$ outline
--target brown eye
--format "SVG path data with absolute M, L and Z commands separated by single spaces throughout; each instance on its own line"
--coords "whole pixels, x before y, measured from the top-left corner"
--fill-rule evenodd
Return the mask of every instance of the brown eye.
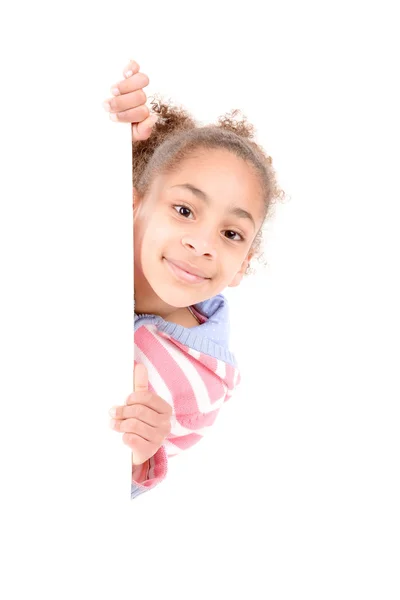
M 244 242 L 244 238 L 238 233 L 233 231 L 228 231 L 224 233 L 229 233 L 234 235 L 232 236 L 238 235 L 240 239 L 238 240 L 232 237 L 227 238 L 233 241 L 238 241 L 243 240 Z
M 188 211 L 189 214 L 193 212 L 187 207 L 183 205 L 176 205 L 172 208 L 176 209 L 180 209 L 175 212 L 177 212 L 182 216 L 186 217 L 188 216 L 187 214 L 183 214 L 182 211 Z

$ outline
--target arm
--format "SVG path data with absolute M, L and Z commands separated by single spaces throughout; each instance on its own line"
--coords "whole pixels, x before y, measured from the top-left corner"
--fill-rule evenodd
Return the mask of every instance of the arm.
M 148 390 L 148 376 L 146 366 L 139 364 L 135 364 L 134 393 L 127 398 L 125 405 L 113 407 L 110 411 L 112 418 L 110 425 L 116 431 L 123 433 L 122 441 L 132 449 L 131 481 L 132 487 L 132 498 L 148 489 L 153 487 L 166 477 L 167 469 L 167 455 L 163 443 L 171 430 L 172 407 L 159 396 Z
M 165 436 L 163 444 L 149 460 L 147 476 L 145 472 L 147 466 L 142 466 L 145 460 L 135 460 L 142 468 L 136 468 L 132 475 L 132 499 L 155 486 L 166 477 L 168 459 L 191 447 L 201 440 L 214 422 L 221 407 L 232 395 L 240 379 L 238 368 L 215 356 L 194 350 L 190 346 L 186 346 L 166 333 L 158 331 L 149 335 L 154 343 L 151 347 L 153 351 L 152 361 L 156 366 L 161 377 L 172 372 L 175 374 L 173 386 L 163 385 L 163 393 L 168 405 L 174 407 L 170 433 Z M 135 332 L 135 348 L 138 353 L 147 346 L 149 333 L 147 330 L 140 328 Z M 162 345 L 156 342 L 158 337 L 180 349 L 181 353 L 170 353 L 163 343 L 165 350 L 159 354 L 154 351 Z
M 134 465 L 133 463 L 132 470 L 132 482 L 138 483 L 142 483 L 147 480 L 149 469 L 149 460 L 146 460 L 143 464 L 139 465 Z
M 182 413 L 180 419 L 182 423 L 186 421 L 187 433 L 179 435 L 178 437 L 168 435 L 165 439 L 164 443 L 155 454 L 155 455 L 140 465 L 133 465 L 132 472 L 131 499 L 133 499 L 145 492 L 153 488 L 165 478 L 167 473 L 168 458 L 173 456 L 192 447 L 204 437 L 205 430 L 211 426 L 215 420 L 220 409 L 220 404 L 216 409 L 206 413 L 199 412 L 197 415 L 187 415 L 186 420 Z M 227 388 L 223 403 L 232 397 L 234 390 Z
M 131 498 L 132 499 L 151 489 L 160 483 L 166 477 L 168 468 L 168 460 L 166 451 L 164 445 L 162 445 L 153 456 L 143 463 L 139 465 L 132 465 Z

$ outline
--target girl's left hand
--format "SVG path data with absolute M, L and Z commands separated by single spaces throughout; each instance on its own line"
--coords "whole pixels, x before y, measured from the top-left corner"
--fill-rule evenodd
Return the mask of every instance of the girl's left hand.
M 148 390 L 148 376 L 146 367 L 140 364 L 135 366 L 135 392 L 127 398 L 126 405 L 113 407 L 110 411 L 110 415 L 114 417 L 110 424 L 114 430 L 123 433 L 123 442 L 132 449 L 132 464 L 141 465 L 155 454 L 171 431 L 171 424 L 172 408 L 165 400 Z

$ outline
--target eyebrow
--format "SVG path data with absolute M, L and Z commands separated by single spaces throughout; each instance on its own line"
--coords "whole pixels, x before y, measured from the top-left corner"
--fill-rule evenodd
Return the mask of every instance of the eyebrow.
M 208 205 L 210 204 L 210 199 L 205 193 L 205 192 L 188 183 L 180 184 L 171 187 L 173 188 L 178 187 L 182 187 L 190 191 L 195 195 L 202 200 Z M 230 214 L 234 214 L 236 216 L 240 218 L 244 218 L 249 219 L 253 224 L 255 230 L 256 226 L 253 216 L 247 211 L 239 207 L 235 207 L 230 210 Z

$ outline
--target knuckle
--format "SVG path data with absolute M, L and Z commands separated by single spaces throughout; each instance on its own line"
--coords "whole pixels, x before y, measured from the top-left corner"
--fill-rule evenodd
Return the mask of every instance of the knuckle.
M 132 441 L 132 435 L 129 433 L 124 433 L 122 437 L 123 442 L 127 445 L 130 445 Z
M 140 428 L 139 425 L 140 422 L 135 418 L 130 418 L 129 421 L 129 432 L 133 434 L 134 433 L 138 433 Z
M 118 430 L 119 431 L 122 433 L 130 433 L 129 422 L 127 419 L 122 419 L 124 420 L 121 420 L 119 425 Z
M 147 97 L 144 91 L 142 90 L 138 90 L 136 93 L 136 98 L 137 102 L 141 105 L 146 103 Z
M 114 111 L 118 110 L 118 103 L 117 98 L 113 97 L 113 98 L 109 100 L 109 104 L 112 111 Z
M 145 391 L 140 392 L 140 402 L 142 406 L 146 406 L 151 400 L 152 396 L 152 393 L 147 390 Z
M 137 108 L 139 109 L 138 110 L 143 121 L 145 119 L 149 116 L 149 110 L 147 106 L 141 106 Z
M 128 92 L 129 90 L 129 79 L 125 79 L 120 81 L 119 81 L 116 87 L 118 88 L 121 94 L 124 94 Z M 118 98 L 118 97 L 119 96 L 115 97 Z
M 145 411 L 145 407 L 141 405 L 135 405 L 133 409 L 133 416 L 140 419 L 140 418 L 144 417 Z
M 124 414 L 124 408 L 122 407 L 116 407 L 115 410 L 115 417 L 113 417 L 118 419 L 123 418 Z
M 145 86 L 149 85 L 150 81 L 148 76 L 145 74 L 144 73 L 140 73 L 141 77 L 141 79 L 143 82 L 143 86 Z

